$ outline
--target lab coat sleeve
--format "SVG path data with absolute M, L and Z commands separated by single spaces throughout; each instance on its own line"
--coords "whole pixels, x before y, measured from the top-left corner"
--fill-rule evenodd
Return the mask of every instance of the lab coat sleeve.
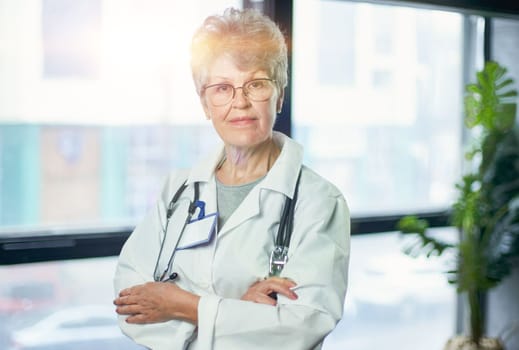
M 278 295 L 278 306 L 273 306 L 234 299 L 222 298 L 213 295 L 201 297 L 198 310 L 199 325 L 196 349 L 271 349 L 282 348 L 286 350 L 319 349 L 325 336 L 332 331 L 342 316 L 347 284 L 348 265 L 349 261 L 350 229 L 349 211 L 342 195 L 338 195 L 315 201 L 308 200 L 297 208 L 288 262 L 280 276 L 293 279 L 297 284 L 295 291 L 298 295 L 297 301 Z
M 164 220 L 165 204 L 170 196 L 174 186 L 170 183 L 177 183 L 170 179 L 165 186 L 161 198 L 141 222 L 137 226 L 125 243 L 119 256 L 114 279 L 114 288 L 116 297 L 122 289 L 153 281 L 153 273 L 160 246 L 162 226 Z M 124 334 L 131 338 L 136 342 L 151 349 L 184 349 L 184 344 L 193 332 L 194 326 L 188 323 L 175 320 L 167 322 L 142 325 L 125 323 L 126 316 L 117 316 L 119 325 Z

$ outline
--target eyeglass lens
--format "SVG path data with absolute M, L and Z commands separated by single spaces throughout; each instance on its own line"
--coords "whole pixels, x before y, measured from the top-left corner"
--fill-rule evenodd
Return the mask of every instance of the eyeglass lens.
M 215 106 L 221 106 L 230 102 L 235 96 L 236 90 L 241 88 L 245 96 L 251 100 L 257 102 L 268 100 L 272 96 L 274 89 L 273 80 L 264 78 L 266 79 L 255 79 L 247 82 L 241 87 L 235 87 L 230 84 L 216 84 L 208 86 L 205 88 L 204 92 L 210 103 Z

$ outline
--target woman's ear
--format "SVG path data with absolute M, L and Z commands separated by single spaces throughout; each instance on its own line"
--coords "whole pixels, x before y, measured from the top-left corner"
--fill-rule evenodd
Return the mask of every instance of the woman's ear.
M 211 118 L 210 114 L 209 109 L 206 102 L 204 98 L 200 96 L 200 101 L 204 111 L 207 120 L 210 120 Z
M 284 97 L 284 90 L 282 90 L 279 97 L 278 97 L 276 105 L 276 111 L 279 115 L 280 112 L 281 114 L 282 108 Z

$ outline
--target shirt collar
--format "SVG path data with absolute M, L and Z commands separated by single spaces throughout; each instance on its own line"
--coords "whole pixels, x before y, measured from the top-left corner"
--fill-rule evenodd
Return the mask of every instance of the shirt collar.
M 302 165 L 303 151 L 303 147 L 299 144 L 287 136 L 279 132 L 274 132 L 273 138 L 277 145 L 281 148 L 281 152 L 276 161 L 268 173 L 264 180 L 260 185 L 263 188 L 265 188 L 282 193 L 288 197 L 292 198 L 294 191 L 299 171 Z
M 274 130 L 273 135 L 274 142 L 280 147 L 281 151 L 274 164 L 261 183 L 260 187 L 283 193 L 285 195 L 291 198 L 293 194 L 298 174 L 302 164 L 303 152 L 303 147 L 299 144 L 287 136 Z M 224 146 L 221 145 L 218 150 L 206 157 L 192 168 L 188 178 L 188 183 L 199 182 L 209 182 L 213 177 L 216 168 L 225 155 Z

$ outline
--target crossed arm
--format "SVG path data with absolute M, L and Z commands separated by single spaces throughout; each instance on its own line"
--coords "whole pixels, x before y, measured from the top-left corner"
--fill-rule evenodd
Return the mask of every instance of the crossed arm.
M 136 324 L 158 323 L 176 319 L 186 321 L 191 323 L 197 326 L 198 320 L 198 310 L 199 296 L 183 289 L 173 283 L 155 282 L 149 282 L 144 284 L 138 285 L 122 290 L 114 301 L 116 308 L 116 312 L 120 315 L 126 315 L 126 322 Z M 250 286 L 246 292 L 240 299 L 247 301 L 275 306 L 278 302 L 269 296 L 270 293 L 275 292 L 293 300 L 297 299 L 297 294 L 290 289 L 296 286 L 295 282 L 284 278 L 272 277 L 267 279 L 255 282 Z

